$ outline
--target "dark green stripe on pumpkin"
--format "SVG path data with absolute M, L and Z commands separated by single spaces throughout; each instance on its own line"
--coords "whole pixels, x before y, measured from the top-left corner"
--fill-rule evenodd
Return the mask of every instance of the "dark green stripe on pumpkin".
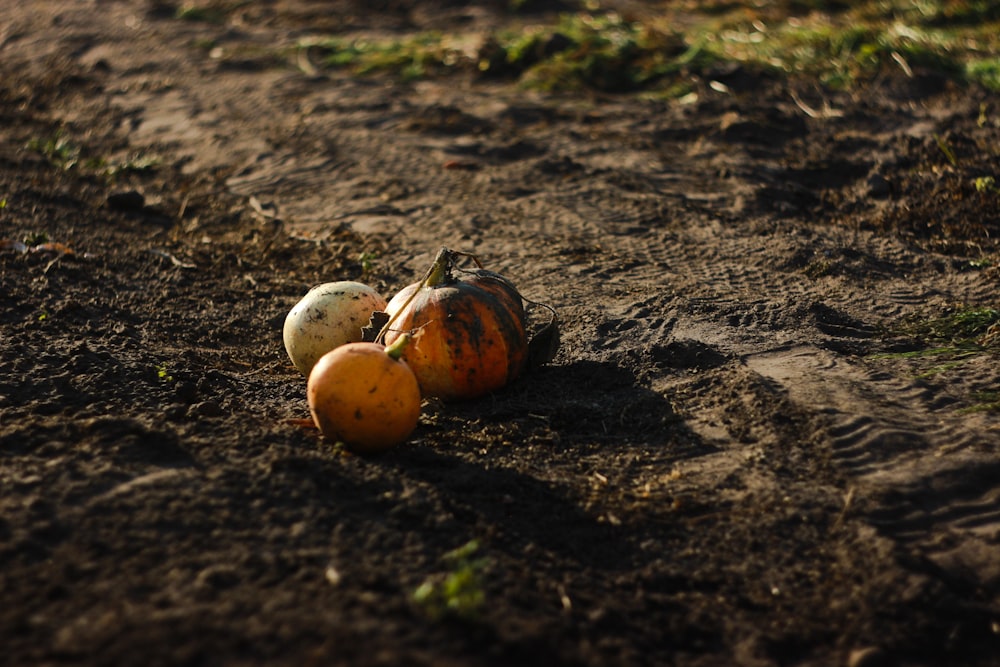
M 522 370 L 526 357 L 527 336 L 526 331 L 526 319 L 521 297 L 511 282 L 499 274 L 484 270 L 478 270 L 467 282 L 491 294 L 501 303 L 503 307 L 494 309 L 503 339 L 507 342 L 509 366 L 508 379 L 514 378 Z

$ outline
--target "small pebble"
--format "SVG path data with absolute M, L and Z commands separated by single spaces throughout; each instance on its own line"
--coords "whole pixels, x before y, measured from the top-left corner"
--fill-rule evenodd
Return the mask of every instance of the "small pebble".
M 847 667 L 889 667 L 889 662 L 886 654 L 881 648 L 873 646 L 856 649 L 851 652 L 847 661 Z
M 891 194 L 891 186 L 889 182 L 885 177 L 878 173 L 872 173 L 867 180 L 868 195 L 873 198 L 878 199 L 883 199 L 887 197 Z
M 176 403 L 166 407 L 163 414 L 168 421 L 179 421 L 186 417 L 189 406 L 181 403 Z
M 207 400 L 191 405 L 187 412 L 187 416 L 195 418 L 200 417 L 213 417 L 220 416 L 222 412 L 221 406 L 215 401 L 211 400 Z

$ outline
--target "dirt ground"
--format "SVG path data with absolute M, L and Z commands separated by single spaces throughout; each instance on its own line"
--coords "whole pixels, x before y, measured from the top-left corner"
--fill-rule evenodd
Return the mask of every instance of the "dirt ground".
M 12 665 L 1000 665 L 1000 411 L 977 408 L 1000 384 L 997 352 L 957 357 L 895 355 L 923 346 L 899 324 L 961 307 L 998 307 L 1000 196 L 971 184 L 1000 170 L 1000 96 L 925 72 L 888 71 L 852 91 L 838 93 L 729 66 L 698 80 L 697 96 L 680 101 L 590 94 L 547 96 L 464 75 L 410 83 L 290 66 L 286 47 L 312 34 L 490 28 L 500 13 L 493 5 L 457 2 L 326 2 L 295 0 L 232 4 L 221 22 L 178 20 L 174 3 L 143 0 L 30 0 L 0 9 L 0 663 Z M 379 458 L 347 455 L 306 426 L 305 382 L 285 356 L 280 333 L 285 314 L 312 284 L 343 279 L 366 281 L 387 296 L 421 276 L 440 246 L 476 253 L 530 298 L 555 305 L 564 322 L 557 358 L 486 399 L 458 404 L 429 403 L 411 441 Z M 453 614 L 413 594 L 468 576 Z M 472 542 L 465 561 L 447 554 Z

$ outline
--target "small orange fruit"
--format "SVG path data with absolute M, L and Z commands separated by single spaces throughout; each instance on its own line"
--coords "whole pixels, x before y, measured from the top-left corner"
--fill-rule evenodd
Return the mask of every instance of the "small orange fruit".
M 407 336 L 386 347 L 375 343 L 363 342 L 350 343 L 336 348 L 321 357 L 310 373 L 307 385 L 307 399 L 314 422 L 327 440 L 343 442 L 348 449 L 358 454 L 371 454 L 385 451 L 405 441 L 416 427 L 420 415 L 421 395 L 416 377 L 407 364 L 399 358 L 409 341 Z

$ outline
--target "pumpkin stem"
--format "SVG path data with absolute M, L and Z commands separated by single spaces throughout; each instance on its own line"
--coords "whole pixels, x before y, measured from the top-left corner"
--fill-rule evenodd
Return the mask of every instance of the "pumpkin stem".
M 432 287 L 442 284 L 447 284 L 454 281 L 452 271 L 456 266 L 458 258 L 463 257 L 471 260 L 479 269 L 483 269 L 483 266 L 477 255 L 465 252 L 452 250 L 446 247 L 442 247 L 439 251 L 430 270 L 425 278 L 424 285 Z
M 398 361 L 401 357 L 405 348 L 410 342 L 412 338 L 409 334 L 403 334 L 395 341 L 390 345 L 385 348 L 385 353 L 394 360 Z
M 376 342 L 382 341 L 395 320 L 407 307 L 423 287 L 433 287 L 454 282 L 452 271 L 457 257 L 468 257 L 482 270 L 482 265 L 478 257 L 473 254 L 459 251 L 455 251 L 443 246 L 438 252 L 431 267 L 427 272 L 417 288 L 383 327 L 375 338 Z
M 442 247 L 436 256 L 431 268 L 426 275 L 423 282 L 423 286 L 432 287 L 452 281 L 451 269 L 453 268 L 455 253 L 446 247 Z
M 424 276 L 419 285 L 390 319 L 382 327 L 375 339 L 376 342 L 381 342 L 395 320 L 407 307 L 424 287 L 431 287 L 452 281 L 451 269 L 454 262 L 455 253 L 446 247 L 442 247 L 437 254 L 431 267 Z

